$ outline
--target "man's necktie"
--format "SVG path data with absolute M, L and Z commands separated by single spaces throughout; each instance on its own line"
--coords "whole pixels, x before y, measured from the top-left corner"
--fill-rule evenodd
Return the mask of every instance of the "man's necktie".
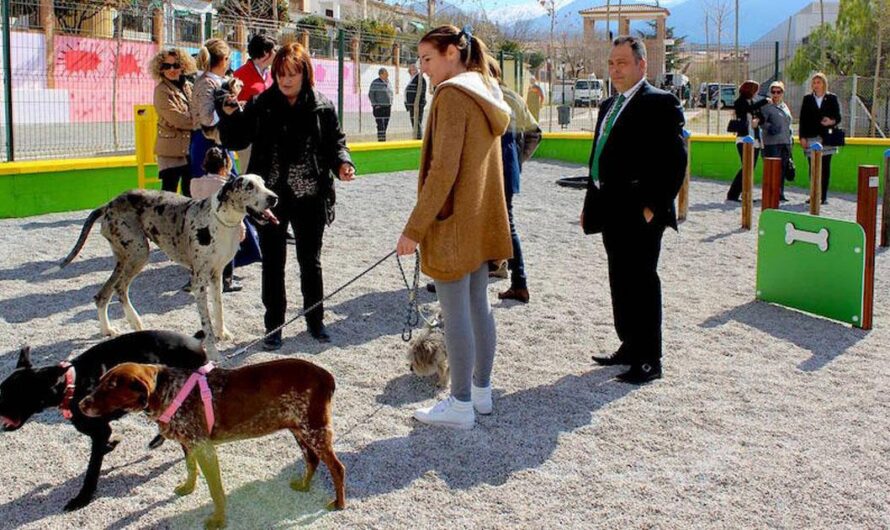
M 595 148 L 594 156 L 590 172 L 591 178 L 597 182 L 599 179 L 599 162 L 601 154 L 610 134 L 619 112 L 623 105 L 626 99 L 624 94 L 620 94 L 612 106 L 604 128 L 599 138 Z

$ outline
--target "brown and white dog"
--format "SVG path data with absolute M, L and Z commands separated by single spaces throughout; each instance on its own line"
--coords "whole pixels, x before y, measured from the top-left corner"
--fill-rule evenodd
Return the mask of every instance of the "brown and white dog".
M 94 299 L 97 306 L 101 333 L 110 336 L 116 335 L 118 331 L 109 325 L 107 309 L 112 293 L 117 293 L 129 323 L 134 330 L 143 330 L 142 321 L 129 300 L 129 285 L 149 260 L 149 241 L 153 242 L 171 259 L 188 268 L 192 274 L 192 290 L 195 295 L 205 340 L 205 346 L 211 358 L 217 358 L 216 338 L 227 340 L 232 338 L 224 323 L 221 295 L 222 289 L 222 270 L 234 257 L 239 246 L 242 219 L 248 214 L 256 223 L 278 222 L 270 210 L 277 202 L 277 195 L 266 188 L 261 178 L 255 175 L 244 175 L 227 182 L 217 194 L 203 200 L 193 200 L 170 192 L 139 190 L 125 192 L 90 214 L 73 249 L 59 266 L 64 267 L 73 260 L 82 248 L 94 223 L 101 218 L 102 234 L 110 243 L 116 260 L 115 268 Z M 213 323 L 208 303 L 208 297 L 213 309 Z
M 124 363 L 108 371 L 101 379 L 96 389 L 79 403 L 82 411 L 87 416 L 104 416 L 116 411 L 145 411 L 150 418 L 158 422 L 160 433 L 166 438 L 179 441 L 186 454 L 187 479 L 174 490 L 177 495 L 187 495 L 195 489 L 198 465 L 206 479 L 214 505 L 214 514 L 204 522 L 207 528 L 222 528 L 226 524 L 225 507 L 226 502 L 219 470 L 215 444 L 258 437 L 285 429 L 291 432 L 302 450 L 305 461 L 305 475 L 290 482 L 294 490 L 307 492 L 319 461 L 323 461 L 331 473 L 337 497 L 328 505 L 329 509 L 345 509 L 345 467 L 334 454 L 331 420 L 331 402 L 335 388 L 334 377 L 324 369 L 304 360 L 286 359 L 250 365 L 236 369 L 215 368 L 205 376 L 212 394 L 214 423 L 209 434 L 204 406 L 197 387 L 193 390 L 168 422 L 158 421 L 194 371 L 155 365 Z

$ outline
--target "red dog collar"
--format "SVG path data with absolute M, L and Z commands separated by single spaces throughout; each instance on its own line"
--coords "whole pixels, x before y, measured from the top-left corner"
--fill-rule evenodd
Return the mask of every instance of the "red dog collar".
M 74 367 L 67 361 L 60 362 L 60 367 L 61 367 L 66 369 L 65 376 L 65 388 L 62 403 L 58 406 L 64 418 L 70 420 L 72 417 L 72 413 L 70 405 L 74 395 L 76 375 Z

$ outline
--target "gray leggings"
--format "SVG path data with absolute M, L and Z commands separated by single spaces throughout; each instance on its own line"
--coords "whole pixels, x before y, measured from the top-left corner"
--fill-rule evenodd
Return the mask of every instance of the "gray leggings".
M 496 335 L 495 324 L 488 298 L 488 264 L 484 263 L 475 271 L 453 282 L 435 281 L 437 293 L 444 321 L 445 338 L 451 377 L 451 393 L 454 398 L 463 401 L 471 401 L 471 382 L 480 387 L 489 387 L 496 345 Z

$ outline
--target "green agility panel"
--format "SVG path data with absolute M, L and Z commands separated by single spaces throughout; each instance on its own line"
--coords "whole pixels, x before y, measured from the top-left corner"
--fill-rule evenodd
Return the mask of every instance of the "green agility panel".
M 759 227 L 756 291 L 758 300 L 779 304 L 854 325 L 860 327 L 862 318 L 865 269 L 865 232 L 858 223 L 777 210 L 766 210 L 760 215 Z

